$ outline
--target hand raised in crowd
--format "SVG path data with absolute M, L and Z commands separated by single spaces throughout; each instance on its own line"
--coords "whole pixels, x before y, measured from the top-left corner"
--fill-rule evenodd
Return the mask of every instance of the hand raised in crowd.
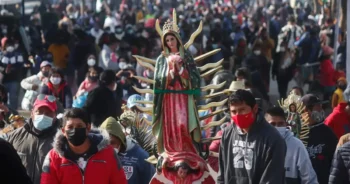
M 116 77 L 120 78 L 122 75 L 124 71 L 125 70 L 121 70 L 116 73 Z

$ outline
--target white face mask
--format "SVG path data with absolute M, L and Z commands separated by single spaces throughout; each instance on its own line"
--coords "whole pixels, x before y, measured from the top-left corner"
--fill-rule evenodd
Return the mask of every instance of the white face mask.
M 59 77 L 51 77 L 50 80 L 51 83 L 55 85 L 56 85 L 60 84 L 61 80 L 61 78 Z
M 144 38 L 148 38 L 149 36 L 148 32 L 144 30 L 142 33 L 142 35 Z
M 123 61 L 119 63 L 119 68 L 122 70 L 127 68 L 127 63 Z
M 252 21 L 248 21 L 248 25 L 249 27 L 253 26 L 253 22 Z
M 260 55 L 261 53 L 261 51 L 259 50 L 255 50 L 254 53 L 256 55 Z
M 148 84 L 146 83 L 141 83 L 141 85 L 143 88 L 147 88 L 148 86 Z
M 119 153 L 119 148 L 114 148 L 117 153 Z
M 87 64 L 90 66 L 94 66 L 96 64 L 96 60 L 91 58 L 92 59 L 88 59 Z
M 9 52 L 13 52 L 14 51 L 14 47 L 12 46 L 10 46 L 6 48 L 6 51 Z

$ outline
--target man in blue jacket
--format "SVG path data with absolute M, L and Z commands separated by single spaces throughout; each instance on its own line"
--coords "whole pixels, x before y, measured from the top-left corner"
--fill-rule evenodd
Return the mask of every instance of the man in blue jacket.
M 115 118 L 109 117 L 101 124 L 101 128 L 106 129 L 110 136 L 110 141 L 111 145 L 117 149 L 119 153 L 118 155 L 122 163 L 128 184 L 148 184 L 153 176 L 155 172 L 154 166 L 144 160 L 149 157 L 149 154 L 144 150 L 133 140 L 129 137 L 127 138 L 123 132 L 123 128 Z

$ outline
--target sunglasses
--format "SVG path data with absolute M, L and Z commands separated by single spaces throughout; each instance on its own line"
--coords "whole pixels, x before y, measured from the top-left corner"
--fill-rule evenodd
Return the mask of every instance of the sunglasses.
M 56 97 L 55 97 L 51 95 L 40 94 L 37 96 L 37 100 L 45 100 L 45 99 L 49 101 L 50 102 L 55 102 L 56 101 Z

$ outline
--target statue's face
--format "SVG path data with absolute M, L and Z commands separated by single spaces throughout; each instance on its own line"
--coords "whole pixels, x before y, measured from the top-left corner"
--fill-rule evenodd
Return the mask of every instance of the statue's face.
M 168 48 L 170 48 L 170 50 L 178 49 L 177 48 L 177 40 L 175 36 L 171 35 L 167 35 L 165 38 L 165 41 Z
M 178 177 L 183 178 L 185 178 L 187 175 L 188 171 L 189 170 L 181 167 L 180 166 L 177 172 L 178 176 Z
M 291 113 L 292 112 L 296 112 L 296 108 L 295 105 L 291 105 L 290 108 Z

